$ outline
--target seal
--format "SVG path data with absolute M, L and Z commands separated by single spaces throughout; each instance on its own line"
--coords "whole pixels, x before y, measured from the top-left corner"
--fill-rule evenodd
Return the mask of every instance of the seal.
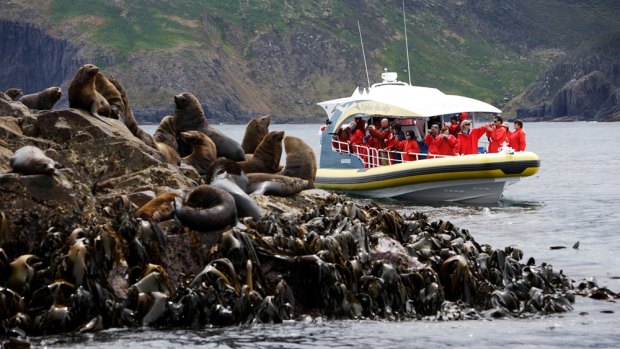
M 286 155 L 285 165 L 280 174 L 287 176 L 300 178 L 308 180 L 309 184 L 309 189 L 313 187 L 313 183 L 317 172 L 317 165 L 316 156 L 311 147 L 302 140 L 296 137 L 288 136 L 284 140 L 284 144 Z
M 176 150 L 178 147 L 175 125 L 174 124 L 174 119 L 172 115 L 167 115 L 161 120 L 156 131 L 154 132 L 153 137 L 156 142 L 160 143 L 164 143 Z
M 263 116 L 257 116 L 251 119 L 246 126 L 244 135 L 241 146 L 246 154 L 253 154 L 260 143 L 262 141 L 263 137 L 267 135 L 269 131 L 268 129 L 270 125 L 272 119 L 270 115 L 265 115 Z
M 182 160 L 177 151 L 168 145 L 168 144 L 160 142 L 156 142 L 156 145 L 157 149 L 160 153 L 163 158 L 163 160 L 167 163 L 178 166 L 181 164 Z
M 261 211 L 258 205 L 246 192 L 248 184 L 248 180 L 246 175 L 239 164 L 231 160 L 224 158 L 217 158 L 208 168 L 205 175 L 205 179 L 210 185 L 227 191 L 233 196 L 239 217 L 251 217 L 257 220 L 261 217 Z
M 22 96 L 19 100 L 30 109 L 41 110 L 51 110 L 56 103 L 60 98 L 62 94 L 62 91 L 60 87 L 50 87 L 39 92 Z
M 256 173 L 247 174 L 249 183 L 248 185 L 247 192 L 251 195 L 261 195 L 290 196 L 297 194 L 308 187 L 308 181 L 300 178 L 284 176 L 278 174 Z
M 95 77 L 95 87 L 96 91 L 102 95 L 106 99 L 110 106 L 110 118 L 125 120 L 126 107 L 120 92 L 113 83 L 109 80 L 99 71 Z
M 155 149 L 159 149 L 153 137 L 139 127 L 136 121 L 132 110 L 129 103 L 126 91 L 122 85 L 119 79 L 115 77 L 110 77 L 109 81 L 116 89 L 120 94 L 124 110 L 123 122 L 134 136 L 140 139 L 147 145 Z M 174 146 L 173 149 L 177 149 Z
M 208 166 L 217 158 L 217 152 L 215 144 L 208 136 L 201 132 L 197 131 L 187 131 L 179 133 L 183 140 L 192 147 L 192 153 L 188 156 L 184 157 L 183 160 L 187 162 L 197 170 L 199 174 L 204 175 Z
M 237 223 L 237 214 L 235 201 L 231 194 L 222 189 L 207 185 L 201 185 L 192 191 L 183 202 L 182 206 L 176 208 L 177 216 L 182 224 L 193 230 L 204 232 L 222 229 Z
M 18 96 L 19 96 L 23 93 L 22 89 L 16 88 L 9 88 L 4 91 L 4 93 L 12 100 L 16 100 Z
M 246 173 L 275 173 L 280 170 L 279 165 L 282 153 L 282 141 L 284 137 L 284 131 L 272 131 L 265 136 L 250 159 L 245 161 L 240 161 L 239 164 Z
M 194 130 L 199 131 L 205 134 L 215 143 L 218 157 L 225 157 L 235 161 L 241 161 L 245 160 L 245 154 L 240 144 L 217 129 L 209 125 L 206 120 L 204 112 L 197 98 L 192 94 L 187 91 L 174 97 L 175 105 L 175 109 L 173 114 L 175 123 L 175 127 L 177 134 L 181 132 Z M 182 157 L 186 155 L 184 150 L 182 144 L 179 144 L 179 152 Z
M 135 212 L 135 217 L 159 222 L 173 218 L 175 211 L 175 199 L 180 195 L 176 192 L 164 192 L 159 194 L 154 198 L 146 203 Z
M 24 146 L 16 151 L 10 159 L 10 165 L 13 172 L 27 175 L 42 174 L 53 174 L 56 168 L 61 168 L 62 166 L 52 159 L 46 156 L 41 149 L 34 146 Z
M 96 91 L 95 81 L 99 68 L 92 64 L 84 64 L 78 71 L 70 84 L 68 94 L 70 108 L 75 108 L 85 110 L 89 112 L 100 120 L 110 125 L 109 121 L 104 121 L 103 117 L 110 117 L 111 113 L 111 109 L 108 102 L 100 93 Z

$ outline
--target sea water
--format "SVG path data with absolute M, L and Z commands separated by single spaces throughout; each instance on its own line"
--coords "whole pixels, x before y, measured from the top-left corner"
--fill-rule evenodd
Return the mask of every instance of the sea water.
M 620 289 L 620 123 L 575 122 L 571 123 L 525 123 L 524 128 L 527 135 L 527 149 L 536 152 L 541 158 L 540 172 L 507 188 L 501 201 L 497 205 L 479 206 L 448 204 L 429 206 L 391 200 L 379 201 L 382 206 L 404 211 L 422 211 L 432 220 L 447 220 L 462 228 L 468 228 L 478 243 L 487 243 L 495 248 L 514 246 L 523 250 L 525 260 L 533 256 L 538 264 L 547 262 L 576 281 L 593 276 L 600 286 L 605 286 L 617 293 Z M 441 321 L 327 321 L 309 318 L 277 325 L 267 324 L 191 330 L 114 329 L 92 334 L 31 338 L 34 347 L 111 348 L 279 348 L 434 348 L 457 347 L 480 348 L 620 348 L 620 304 L 577 296 L 572 312 L 528 319 L 503 319 L 445 322 Z M 276 125 L 269 130 L 284 130 L 286 134 L 302 138 L 319 154 L 319 125 Z M 244 125 L 215 125 L 223 132 L 240 141 L 244 133 Z M 156 127 L 144 126 L 151 134 Z M 578 249 L 572 248 L 579 241 Z

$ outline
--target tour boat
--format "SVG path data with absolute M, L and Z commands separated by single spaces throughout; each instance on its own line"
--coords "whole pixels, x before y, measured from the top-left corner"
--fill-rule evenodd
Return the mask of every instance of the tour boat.
M 387 72 L 382 74 L 383 82 L 377 83 L 368 88 L 356 89 L 351 97 L 336 99 L 317 103 L 327 112 L 328 118 L 320 133 L 321 145 L 319 166 L 314 184 L 317 188 L 373 198 L 391 198 L 425 202 L 460 202 L 476 204 L 498 203 L 506 186 L 518 182 L 521 178 L 534 175 L 539 170 L 540 162 L 538 155 L 530 151 L 516 152 L 505 145 L 496 153 L 485 153 L 484 135 L 479 144 L 480 154 L 427 158 L 422 142 L 422 152 L 415 154 L 417 161 L 404 161 L 403 153 L 372 148 L 339 141 L 338 132 L 356 118 L 363 117 L 365 124 L 376 124 L 383 118 L 401 124 L 403 132 L 410 129 L 418 135 L 417 139 L 423 138 L 431 123 L 443 123 L 453 115 L 467 115 L 468 120 L 473 121 L 473 127 L 485 124 L 484 120 L 500 114 L 501 110 L 485 102 L 461 96 L 444 94 L 438 89 L 411 85 L 397 80 L 397 73 Z

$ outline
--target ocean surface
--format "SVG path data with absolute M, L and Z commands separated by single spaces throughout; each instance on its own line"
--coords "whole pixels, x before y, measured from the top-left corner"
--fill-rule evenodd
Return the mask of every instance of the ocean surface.
M 382 201 L 382 205 L 402 211 L 422 211 L 433 220 L 448 220 L 460 227 L 468 229 L 479 243 L 487 243 L 494 247 L 516 246 L 524 251 L 524 260 L 534 256 L 537 265 L 545 261 L 576 281 L 594 277 L 599 285 L 620 293 L 620 138 L 620 123 L 526 123 L 527 149 L 535 152 L 541 157 L 541 169 L 537 174 L 507 188 L 502 199 L 497 205 L 485 206 L 450 205 L 420 206 L 410 202 Z M 226 348 L 495 348 L 620 348 L 620 304 L 577 296 L 572 313 L 525 319 L 503 319 L 447 322 L 429 321 L 390 322 L 384 321 L 323 321 L 319 319 L 308 319 L 276 325 L 254 325 L 213 328 L 196 331 L 184 330 L 116 329 L 85 335 L 30 338 L 33 347 L 64 348 Z M 319 125 L 288 125 L 271 125 L 270 130 L 280 130 L 303 139 L 319 153 Z M 227 134 L 240 141 L 244 132 L 244 125 L 214 125 Z M 144 126 L 145 131 L 153 132 L 156 127 Z M 550 249 L 563 245 L 565 249 Z M 578 249 L 571 248 L 579 241 Z

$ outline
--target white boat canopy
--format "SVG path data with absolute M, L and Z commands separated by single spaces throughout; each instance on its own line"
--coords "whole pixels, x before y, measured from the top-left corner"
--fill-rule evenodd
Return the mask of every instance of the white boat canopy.
M 409 117 L 414 118 L 427 118 L 439 115 L 453 114 L 465 112 L 502 113 L 499 109 L 487 103 L 471 98 L 454 95 L 447 95 L 435 88 L 412 86 L 404 82 L 383 80 L 385 82 L 375 84 L 369 89 L 356 89 L 351 97 L 331 100 L 318 103 L 326 112 L 331 120 L 338 112 L 340 115 L 335 123 L 336 128 L 347 118 L 352 115 L 361 114 L 392 116 L 403 118 Z

